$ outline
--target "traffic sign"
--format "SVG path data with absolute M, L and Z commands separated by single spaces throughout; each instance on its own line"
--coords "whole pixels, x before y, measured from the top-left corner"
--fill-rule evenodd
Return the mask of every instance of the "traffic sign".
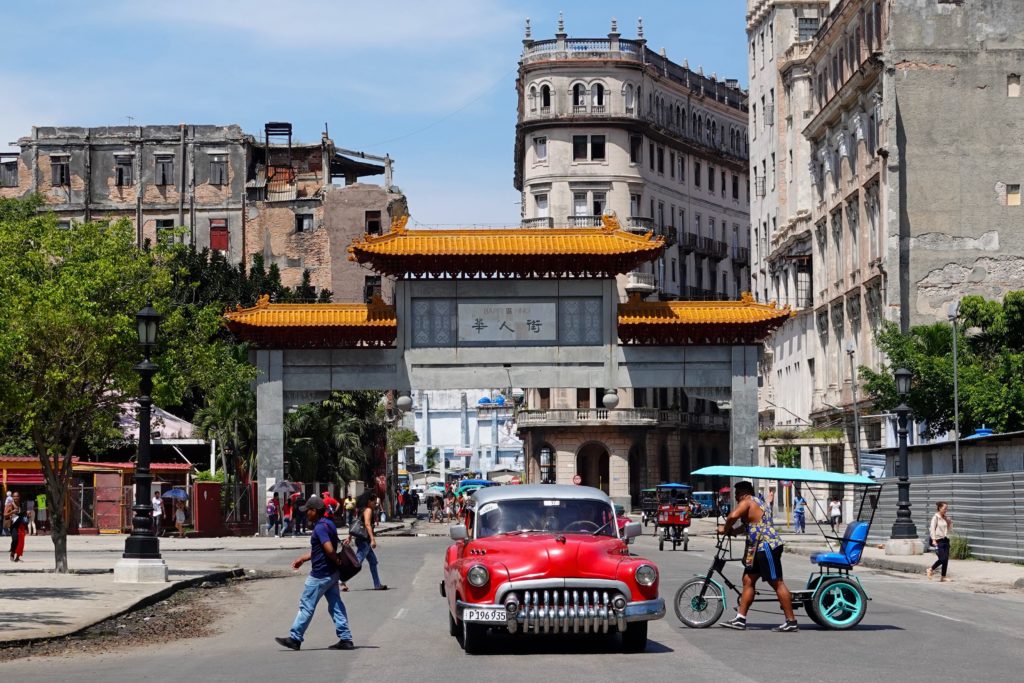
M 578 474 L 577 474 L 573 476 L 573 483 L 576 485 L 580 485 L 582 482 L 582 477 Z

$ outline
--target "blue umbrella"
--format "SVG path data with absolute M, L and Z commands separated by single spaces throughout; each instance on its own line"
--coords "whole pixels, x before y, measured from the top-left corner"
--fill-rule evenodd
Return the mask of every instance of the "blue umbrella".
M 185 501 L 188 500 L 188 495 L 186 491 L 182 489 L 177 488 L 173 488 L 164 492 L 161 497 L 164 498 L 168 498 Z

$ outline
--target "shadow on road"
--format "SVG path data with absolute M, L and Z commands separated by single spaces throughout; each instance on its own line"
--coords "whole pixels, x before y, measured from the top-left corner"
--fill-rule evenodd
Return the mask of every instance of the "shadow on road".
M 604 635 L 540 634 L 510 634 L 499 631 L 490 631 L 487 636 L 486 648 L 489 655 L 540 655 L 563 654 L 622 655 L 622 648 L 620 638 L 613 634 Z M 671 653 L 675 650 L 660 642 L 649 639 L 645 653 Z

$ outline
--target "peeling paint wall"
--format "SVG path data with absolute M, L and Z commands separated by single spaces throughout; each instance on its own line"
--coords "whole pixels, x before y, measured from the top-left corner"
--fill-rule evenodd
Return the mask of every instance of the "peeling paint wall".
M 890 187 L 890 268 L 894 271 L 900 248 L 904 248 L 906 269 L 903 280 L 890 278 L 890 301 L 909 307 L 905 321 L 912 325 L 943 319 L 948 305 L 968 293 L 1000 298 L 1008 289 L 1024 289 L 1024 206 L 1007 206 L 1007 184 L 1024 184 L 1024 99 L 1009 96 L 1009 76 L 1020 73 L 1024 58 L 1024 13 L 1019 0 L 976 0 L 959 4 L 893 0 L 891 15 L 888 78 L 891 82 L 888 116 L 897 142 L 888 161 L 894 170 Z

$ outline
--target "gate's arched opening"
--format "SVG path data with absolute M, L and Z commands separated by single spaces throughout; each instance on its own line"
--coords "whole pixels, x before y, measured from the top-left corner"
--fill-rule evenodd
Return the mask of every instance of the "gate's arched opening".
M 577 472 L 582 480 L 580 484 L 600 489 L 606 493 L 609 493 L 610 455 L 607 449 L 603 444 L 596 442 L 590 442 L 582 447 L 577 454 Z

